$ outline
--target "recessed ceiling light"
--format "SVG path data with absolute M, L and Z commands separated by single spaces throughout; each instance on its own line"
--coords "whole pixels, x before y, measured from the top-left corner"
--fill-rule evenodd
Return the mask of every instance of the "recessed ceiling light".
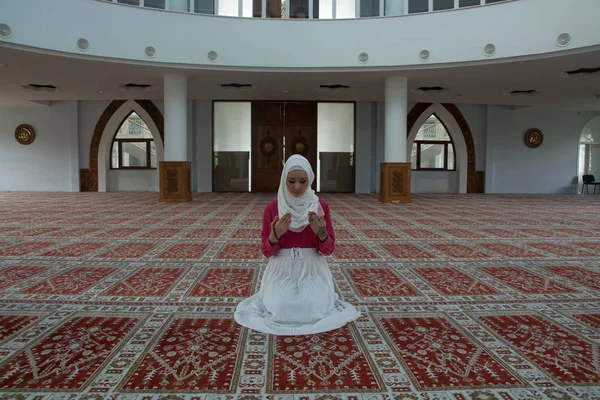
M 582 68 L 575 70 L 567 71 L 562 75 L 569 78 L 583 78 L 600 77 L 600 67 L 597 67 L 593 68 Z
M 523 96 L 534 96 L 539 95 L 543 92 L 538 91 L 534 89 L 530 89 L 526 90 L 514 90 L 510 92 L 504 92 L 505 95 L 510 97 Z
M 289 93 L 289 91 L 287 90 L 283 90 L 283 93 Z
M 54 92 L 57 90 L 57 86 L 52 85 L 28 84 L 30 85 L 22 85 L 21 87 L 26 90 L 29 90 L 38 92 L 42 91 L 49 92 Z
M 123 85 L 119 85 L 120 88 L 124 90 L 131 91 L 148 91 L 153 89 L 152 85 L 146 84 L 141 84 L 130 83 Z
M 251 90 L 253 89 L 253 85 L 251 84 L 229 83 L 225 84 L 220 84 L 223 89 L 239 91 L 244 91 Z
M 96 92 L 102 94 L 103 92 L 103 90 L 99 90 Z
M 320 91 L 329 91 L 333 92 L 346 91 L 350 90 L 352 88 L 348 85 L 336 84 L 330 84 L 328 85 L 320 85 L 319 88 Z
M 421 94 L 437 94 L 448 91 L 448 89 L 438 86 L 433 86 L 429 87 L 421 87 L 414 89 L 411 90 L 412 93 Z

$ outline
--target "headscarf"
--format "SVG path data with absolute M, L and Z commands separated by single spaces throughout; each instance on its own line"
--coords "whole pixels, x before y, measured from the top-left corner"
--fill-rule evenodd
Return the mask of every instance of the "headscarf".
M 318 216 L 323 216 L 324 212 L 320 204 L 319 199 L 311 187 L 315 177 L 314 173 L 310 164 L 307 159 L 300 155 L 296 154 L 291 156 L 286 162 L 282 172 L 278 194 L 278 214 L 280 218 L 287 213 L 291 213 L 292 221 L 289 230 L 295 232 L 301 232 L 309 224 L 308 217 L 308 212 L 313 210 Z M 293 196 L 287 189 L 286 181 L 290 172 L 296 170 L 302 170 L 306 172 L 308 179 L 308 187 L 302 196 L 298 197 Z

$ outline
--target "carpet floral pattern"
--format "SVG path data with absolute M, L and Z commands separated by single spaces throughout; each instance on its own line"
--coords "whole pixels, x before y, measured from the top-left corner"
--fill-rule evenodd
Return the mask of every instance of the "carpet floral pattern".
M 412 204 L 380 204 L 375 195 L 322 195 L 330 204 L 337 237 L 336 251 L 328 259 L 339 295 L 363 312 L 359 320 L 338 330 L 311 336 L 275 337 L 237 326 L 232 316 L 237 303 L 258 290 L 267 261 L 259 251 L 262 210 L 274 195 L 239 193 L 195 194 L 192 202 L 180 204 L 159 203 L 157 193 L 0 193 L 0 399 L 44 400 L 49 399 L 342 400 L 451 400 L 600 399 L 600 196 L 414 195 Z

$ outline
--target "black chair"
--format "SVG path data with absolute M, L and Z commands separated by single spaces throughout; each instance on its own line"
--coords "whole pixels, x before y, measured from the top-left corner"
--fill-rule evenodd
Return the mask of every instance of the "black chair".
M 582 178 L 583 182 L 582 189 L 581 193 L 583 194 L 584 187 L 586 190 L 586 194 L 589 194 L 589 185 L 595 186 L 594 187 L 593 194 L 595 194 L 596 190 L 597 187 L 600 186 L 600 182 L 596 182 L 595 179 L 594 175 L 583 175 Z

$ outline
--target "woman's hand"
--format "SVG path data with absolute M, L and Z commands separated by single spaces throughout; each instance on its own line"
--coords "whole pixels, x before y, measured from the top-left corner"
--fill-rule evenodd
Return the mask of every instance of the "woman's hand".
M 326 228 L 326 222 L 324 218 L 319 216 L 311 210 L 308 214 L 308 219 L 312 229 L 313 229 L 314 233 L 318 236 L 320 241 L 323 242 L 327 239 L 328 235 Z
M 291 213 L 286 213 L 281 219 L 277 215 L 272 223 L 272 229 L 270 237 L 270 242 L 274 243 L 278 242 L 282 235 L 287 232 L 291 224 L 292 220 Z

